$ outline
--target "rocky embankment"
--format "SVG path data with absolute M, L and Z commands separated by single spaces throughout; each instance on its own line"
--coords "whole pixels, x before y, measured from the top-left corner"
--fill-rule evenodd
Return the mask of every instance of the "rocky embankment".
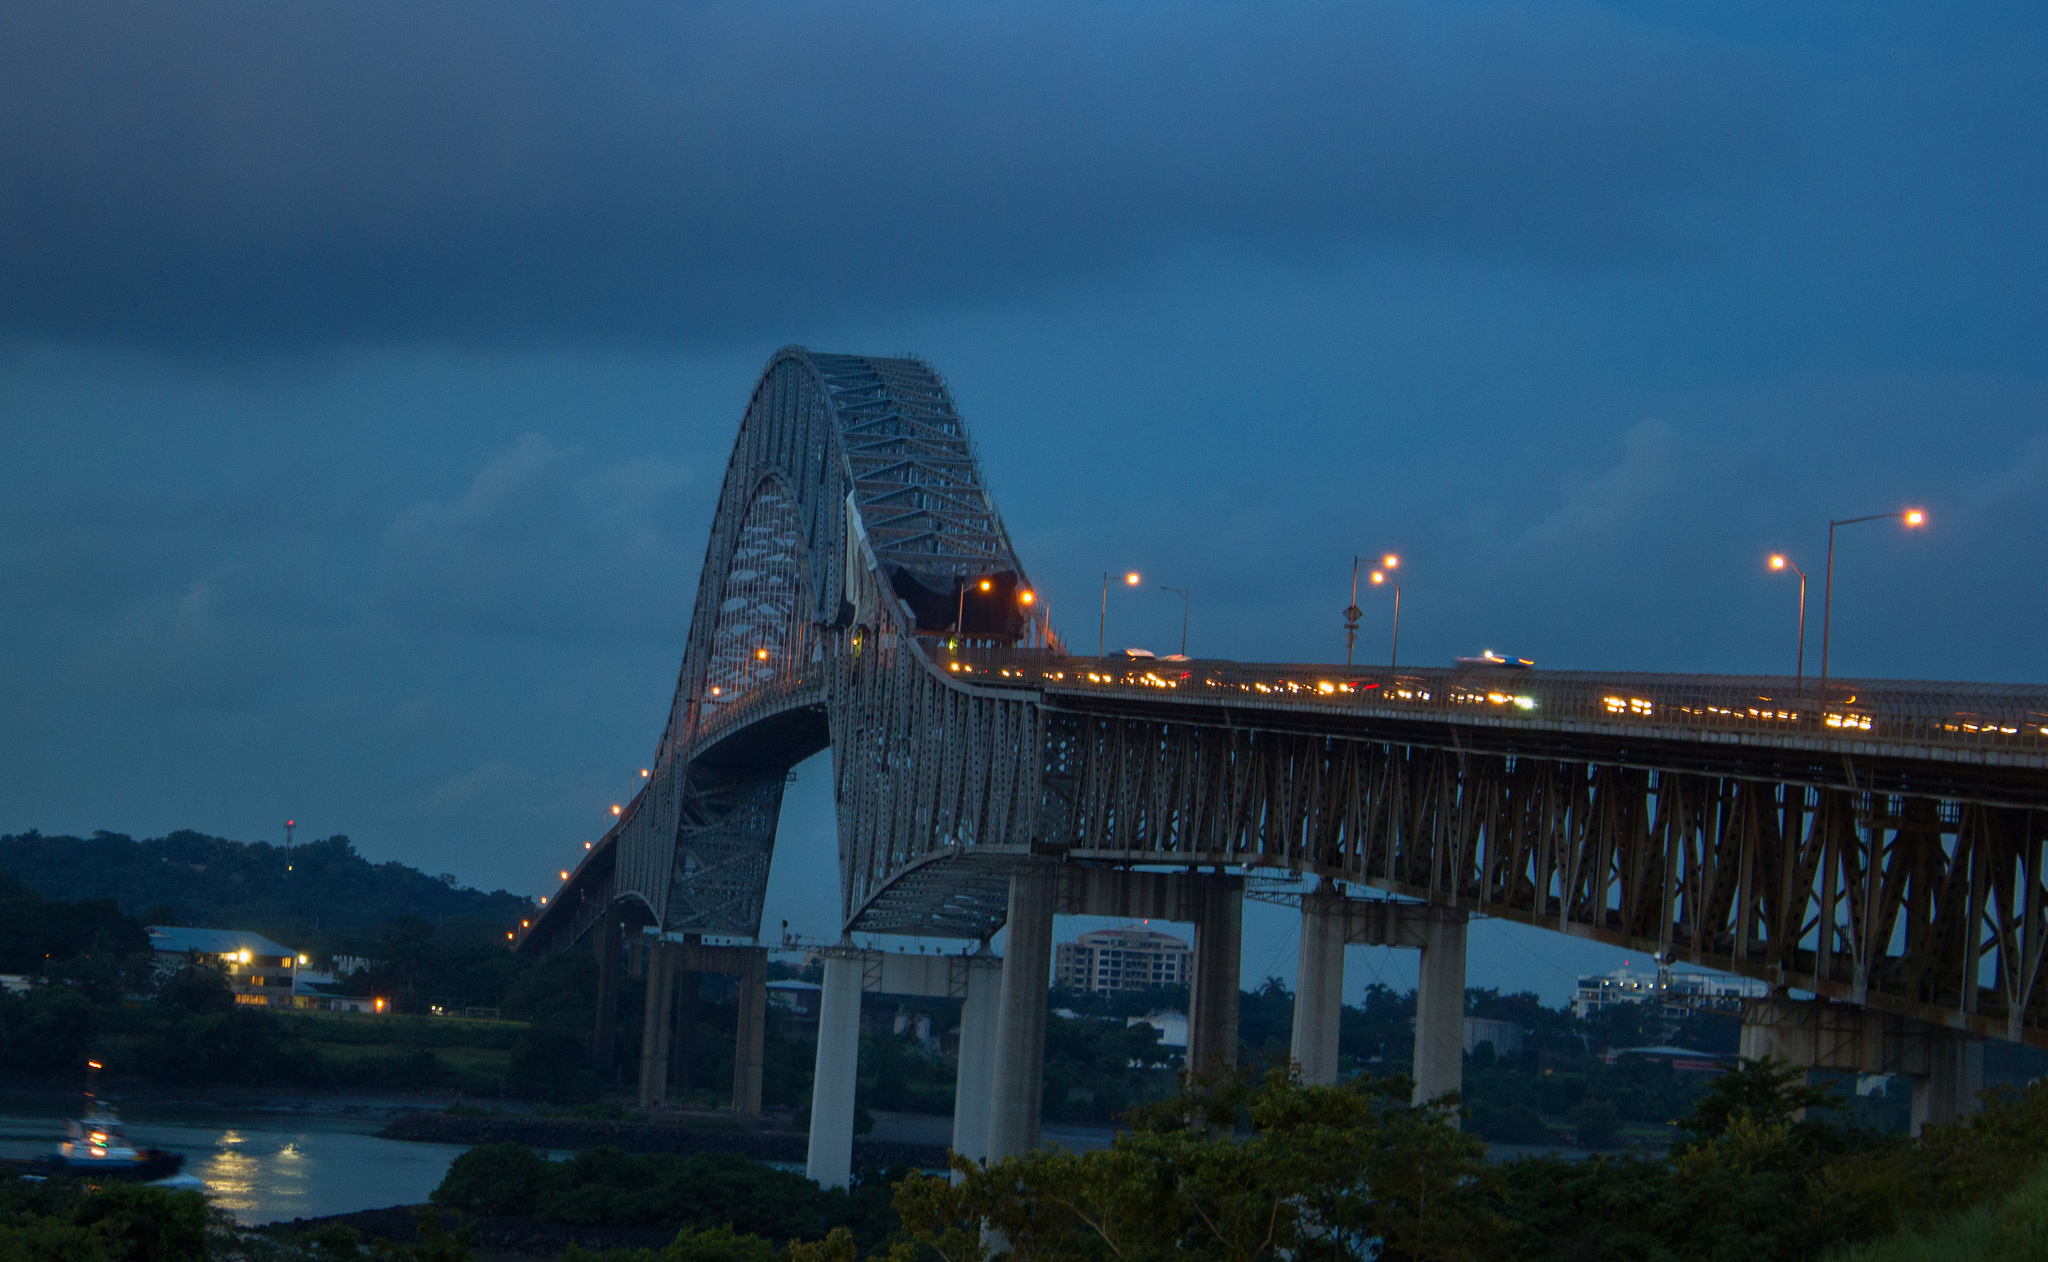
M 486 1115 L 420 1112 L 397 1118 L 378 1133 L 385 1139 L 464 1145 L 516 1143 L 539 1149 L 570 1150 L 607 1146 L 633 1153 L 690 1155 L 703 1153 L 735 1155 L 768 1162 L 801 1162 L 806 1159 L 808 1138 L 801 1132 L 697 1128 L 641 1122 L 490 1114 Z M 854 1155 L 855 1166 L 907 1166 L 940 1170 L 946 1166 L 947 1150 L 941 1145 L 872 1141 L 856 1137 Z

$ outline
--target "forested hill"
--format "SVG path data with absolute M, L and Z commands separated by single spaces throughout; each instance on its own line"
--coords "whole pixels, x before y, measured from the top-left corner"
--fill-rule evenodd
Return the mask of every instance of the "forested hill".
M 0 836 L 0 867 L 46 898 L 65 901 L 112 898 L 123 912 L 149 923 L 240 929 L 302 938 L 309 934 L 329 940 L 373 930 L 407 914 L 431 924 L 462 917 L 512 925 L 531 911 L 528 899 L 501 890 L 487 893 L 460 885 L 453 875 L 432 876 L 397 862 L 374 864 L 357 854 L 346 835 L 293 846 L 288 863 L 284 847 L 265 843 L 242 843 L 185 830 L 143 841 L 101 831 L 89 839 L 28 833 Z

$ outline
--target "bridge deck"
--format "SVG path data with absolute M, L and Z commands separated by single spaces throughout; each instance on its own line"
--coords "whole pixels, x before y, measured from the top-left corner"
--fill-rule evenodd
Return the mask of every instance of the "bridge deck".
M 2048 770 L 2048 686 L 1857 679 L 1830 679 L 1824 704 L 1816 681 L 1789 677 L 1573 672 L 1487 668 L 1389 670 L 1317 664 L 1111 658 L 1062 658 L 1043 653 L 968 650 L 942 661 L 949 674 L 977 685 L 1034 689 L 1054 699 L 1127 698 L 1266 711 L 1301 711 L 1401 722 L 1425 721 L 1541 732 L 1629 736 L 1736 744 L 1790 751 L 1889 757 L 2032 770 Z

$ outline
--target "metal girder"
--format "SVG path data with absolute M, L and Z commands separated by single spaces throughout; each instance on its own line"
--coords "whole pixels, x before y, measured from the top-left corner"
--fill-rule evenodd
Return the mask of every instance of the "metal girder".
M 831 748 L 843 929 L 985 939 L 1005 922 L 1009 876 L 1023 864 L 1068 859 L 1070 903 L 1178 899 L 1161 868 L 1311 873 L 1442 908 L 1389 911 L 1346 936 L 1404 942 L 1429 915 L 1477 913 L 1680 958 L 1903 1017 L 2048 1045 L 2048 988 L 2038 984 L 2048 936 L 2048 691 L 2037 687 L 1836 679 L 1826 695 L 1779 678 L 1368 668 L 1066 658 L 1042 615 L 1026 623 L 1029 642 L 942 646 L 895 593 L 899 569 L 933 592 L 980 573 L 1023 575 L 945 382 L 923 361 L 820 354 L 788 347 L 768 364 L 744 415 L 714 517 L 678 686 L 649 781 L 521 941 L 551 948 L 586 933 L 607 906 L 668 931 L 756 936 L 786 772 L 806 756 Z

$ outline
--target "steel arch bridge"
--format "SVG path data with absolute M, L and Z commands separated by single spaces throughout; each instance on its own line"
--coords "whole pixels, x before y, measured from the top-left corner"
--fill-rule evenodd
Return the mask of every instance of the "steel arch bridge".
M 832 750 L 844 929 L 982 940 L 1005 924 L 1010 875 L 1026 867 L 1279 869 L 1682 959 L 1937 1025 L 2048 1046 L 2048 988 L 2036 985 L 2048 939 L 2048 687 L 1834 680 L 1825 697 L 1792 678 L 1351 668 L 1069 657 L 1036 604 L 945 381 L 923 360 L 823 354 L 792 346 L 775 354 L 751 396 L 720 493 L 674 702 L 646 785 L 519 941 L 522 950 L 560 949 L 617 915 L 672 933 L 756 937 L 787 772 L 826 747 Z

